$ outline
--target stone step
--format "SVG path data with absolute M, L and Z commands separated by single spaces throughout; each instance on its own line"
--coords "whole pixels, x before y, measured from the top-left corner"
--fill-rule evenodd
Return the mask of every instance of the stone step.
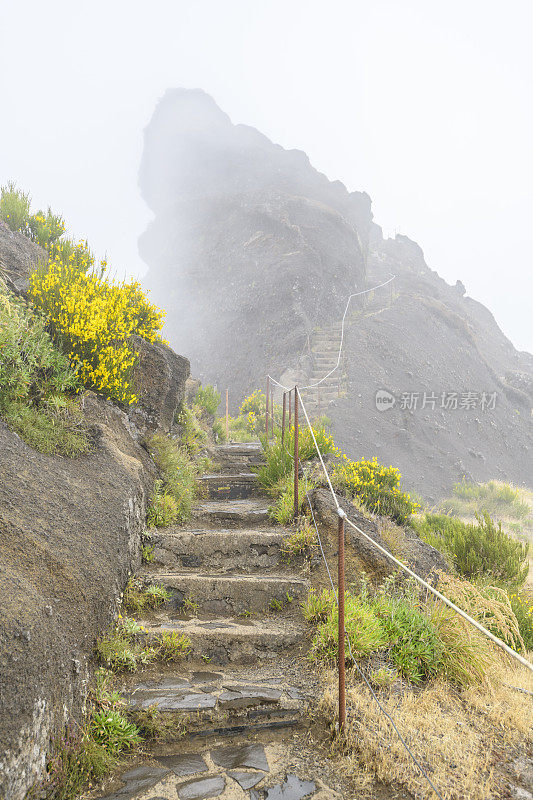
M 187 598 L 194 602 L 202 613 L 213 614 L 241 614 L 268 611 L 273 602 L 288 606 L 307 595 L 309 587 L 308 581 L 292 575 L 265 575 L 201 573 L 192 572 L 182 573 L 142 572 L 141 577 L 147 582 L 161 584 L 174 592 L 178 606 Z
M 258 482 L 257 474 L 253 473 L 217 474 L 203 475 L 200 479 L 200 483 L 204 490 L 203 495 L 211 499 L 223 500 L 232 499 L 243 499 L 251 497 L 264 495 L 264 491 Z
M 230 526 L 249 527 L 268 524 L 271 522 L 268 512 L 268 505 L 265 500 L 253 499 L 244 499 L 220 501 L 210 501 L 199 504 L 194 510 L 190 522 L 196 527 L 211 527 Z
M 171 570 L 185 568 L 218 569 L 228 571 L 242 570 L 248 572 L 277 568 L 282 562 L 281 547 L 286 537 L 278 528 L 270 530 L 244 529 L 207 529 L 166 531 L 154 534 L 152 540 L 154 546 L 153 557 L 150 568 L 163 566 Z
M 274 616 L 264 617 L 260 619 L 225 616 L 214 619 L 204 618 L 178 619 L 160 611 L 154 611 L 148 620 L 142 622 L 149 637 L 168 631 L 175 631 L 190 638 L 190 660 L 194 662 L 205 662 L 222 666 L 229 664 L 254 664 L 255 670 L 262 664 L 276 659 L 298 645 L 306 633 L 306 629 L 299 623 L 285 617 L 279 620 Z
M 221 466 L 221 470 L 226 474 L 230 474 L 250 472 L 253 467 L 260 466 L 263 462 L 263 453 L 261 445 L 258 441 L 253 443 L 246 443 L 226 444 L 215 446 L 212 450 L 213 460 Z

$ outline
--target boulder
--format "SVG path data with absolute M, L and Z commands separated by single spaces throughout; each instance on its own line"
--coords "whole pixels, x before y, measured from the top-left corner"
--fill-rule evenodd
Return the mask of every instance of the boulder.
M 29 276 L 40 261 L 46 261 L 48 257 L 44 249 L 20 233 L 11 231 L 4 222 L 0 219 L 0 275 L 11 290 L 21 296 L 25 296 L 29 288 Z
M 134 380 L 139 400 L 137 404 L 130 409 L 128 415 L 142 435 L 159 429 L 168 432 L 171 428 L 176 410 L 185 398 L 185 385 L 190 373 L 190 362 L 185 358 L 177 354 L 163 342 L 151 343 L 135 335 L 130 342 L 139 355 L 134 375 Z
M 447 572 L 450 568 L 441 553 L 421 540 L 414 532 L 403 528 L 404 543 L 404 551 L 400 560 L 411 568 L 417 574 L 425 580 L 434 580 L 440 571 Z M 383 554 L 369 541 L 350 525 L 345 525 L 345 532 L 348 556 L 355 557 L 358 567 L 367 574 L 380 580 L 398 568 L 388 557 Z M 338 531 L 338 516 L 336 506 L 330 491 L 319 487 L 310 495 L 317 524 L 325 528 L 332 534 Z M 391 547 L 380 534 L 380 529 L 377 521 L 359 510 L 350 500 L 337 496 L 340 505 L 350 519 L 379 545 L 390 552 Z

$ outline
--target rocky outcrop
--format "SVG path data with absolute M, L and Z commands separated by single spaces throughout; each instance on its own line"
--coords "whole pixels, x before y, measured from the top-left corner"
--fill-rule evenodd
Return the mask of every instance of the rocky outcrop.
M 369 199 L 364 193 L 349 193 L 340 182 L 332 182 L 315 170 L 303 152 L 283 150 L 253 128 L 233 124 L 205 92 L 177 90 L 164 94 L 146 131 L 140 183 L 144 198 L 157 216 L 140 242 L 140 250 L 151 269 L 145 281 L 156 301 L 167 309 L 166 334 L 174 348 L 189 353 L 195 376 L 230 388 L 230 400 L 235 402 L 262 380 L 267 369 L 281 369 L 294 352 L 303 349 L 316 322 L 334 314 L 346 295 L 360 287 L 363 282 L 366 234 L 371 222 Z
M 0 420 L 0 592 L 2 599 L 0 616 L 0 797 L 20 800 L 41 773 L 51 732 L 58 730 L 69 717 L 79 718 L 85 695 L 96 638 L 112 620 L 116 602 L 131 570 L 140 562 L 140 535 L 144 528 L 146 499 L 154 476 L 154 467 L 145 450 L 133 441 L 125 425 L 122 413 L 110 404 L 90 396 L 83 402 L 95 446 L 89 456 L 73 459 L 46 456 L 30 448 Z
M 410 533 L 404 528 L 397 528 L 401 539 L 399 546 L 402 550 L 400 560 L 407 564 L 421 577 L 430 581 L 436 580 L 439 572 L 449 572 L 449 566 L 439 551 L 422 541 L 414 532 Z M 350 556 L 357 565 L 357 573 L 363 572 L 375 579 L 381 579 L 398 569 L 394 562 L 378 550 L 359 532 L 346 524 L 345 534 Z M 338 517 L 337 510 L 330 491 L 319 487 L 310 495 L 317 523 L 331 534 L 336 536 L 338 525 Z M 341 508 L 345 511 L 350 519 L 379 545 L 390 552 L 394 549 L 383 536 L 380 530 L 381 520 L 362 513 L 349 499 L 338 497 Z M 392 552 L 397 558 L 400 554 Z
M 139 355 L 134 378 L 138 399 L 138 403 L 127 413 L 142 436 L 159 429 L 168 432 L 172 426 L 176 411 L 185 398 L 185 386 L 190 373 L 190 362 L 185 358 L 177 354 L 163 342 L 150 343 L 139 337 L 134 337 L 131 344 Z
M 313 411 L 319 403 L 331 421 L 336 442 L 351 458 L 374 457 L 400 468 L 406 487 L 421 494 L 431 503 L 450 493 L 455 481 L 498 479 L 530 484 L 533 441 L 531 423 L 533 356 L 517 352 L 486 308 L 466 295 L 462 282 L 451 287 L 427 266 L 421 247 L 407 236 L 384 237 L 381 228 L 373 222 L 368 194 L 350 191 L 315 171 L 304 153 L 284 150 L 250 127 L 233 124 L 204 92 L 172 90 L 159 102 L 146 132 L 140 180 L 143 195 L 156 217 L 140 241 L 140 252 L 150 267 L 145 282 L 168 311 L 166 332 L 172 346 L 190 353 L 194 374 L 229 391 L 233 410 L 246 392 L 262 386 L 268 372 L 288 386 L 310 384 L 336 366 L 341 322 L 347 297 L 357 289 L 369 288 L 395 275 L 394 283 L 362 299 L 355 297 L 347 315 L 341 367 L 321 390 L 303 394 Z M 376 392 L 387 391 L 395 403 L 377 408 Z
M 47 259 L 46 251 L 37 244 L 19 233 L 13 231 L 0 219 L 0 276 L 11 290 L 17 294 L 24 296 L 29 289 L 29 276 L 37 264 Z

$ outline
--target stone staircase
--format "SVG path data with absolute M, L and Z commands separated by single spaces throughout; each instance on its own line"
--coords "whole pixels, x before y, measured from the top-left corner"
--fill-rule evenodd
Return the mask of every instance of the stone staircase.
M 293 771 L 300 761 L 289 753 L 296 741 L 305 753 L 309 748 L 304 714 L 310 703 L 316 704 L 317 680 L 305 659 L 306 628 L 298 605 L 310 588 L 305 563 L 287 565 L 281 554 L 286 530 L 272 526 L 268 513 L 268 498 L 263 496 L 252 469 L 261 462 L 261 445 L 223 445 L 215 449 L 215 458 L 222 472 L 203 476 L 204 496 L 186 528 L 169 528 L 154 535 L 154 559 L 137 578 L 164 586 L 174 595 L 172 601 L 138 619 L 150 636 L 173 630 L 186 635 L 192 643 L 188 660 L 175 666 L 153 665 L 124 679 L 122 691 L 134 719 L 156 710 L 170 722 L 175 735 L 153 746 L 143 760 L 130 765 L 93 796 L 113 800 L 199 800 L 210 797 L 261 800 L 268 798 L 332 798 L 341 796 L 323 782 L 324 766 L 311 779 Z
M 341 322 L 323 326 L 316 329 L 310 342 L 312 366 L 305 384 L 316 384 L 336 366 L 338 357 L 341 338 Z M 315 415 L 326 413 L 328 404 L 343 394 L 345 384 L 344 351 L 341 355 L 341 361 L 338 369 L 318 386 L 302 391 L 302 396 L 307 409 Z

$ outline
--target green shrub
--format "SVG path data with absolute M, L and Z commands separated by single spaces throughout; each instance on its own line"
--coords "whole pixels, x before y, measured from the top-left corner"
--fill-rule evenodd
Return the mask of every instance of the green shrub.
M 191 455 L 196 454 L 205 444 L 207 440 L 207 434 L 200 422 L 201 409 L 197 406 L 193 406 L 192 410 L 184 406 L 176 417 L 176 422 L 180 427 L 180 436 L 182 448 L 186 450 Z
M 139 639 L 139 634 L 143 633 L 143 628 L 133 620 L 119 618 L 117 625 L 98 639 L 96 647 L 96 654 L 101 663 L 114 672 L 135 671 L 139 666 L 149 664 L 155 659 L 157 654 L 153 647 L 145 647 Z
M 8 226 L 13 231 L 26 232 L 28 223 L 30 208 L 30 199 L 29 195 L 17 189 L 15 182 L 9 182 L 0 188 L 0 217 Z
M 75 456 L 87 452 L 90 446 L 84 418 L 78 403 L 66 394 L 76 392 L 80 386 L 78 377 L 65 355 L 55 346 L 46 330 L 43 318 L 31 310 L 22 302 L 0 288 L 0 412 L 10 427 L 14 430 L 31 446 L 43 453 L 67 456 Z
M 392 467 L 386 467 L 378 463 L 376 458 L 369 460 L 351 461 L 345 454 L 342 461 L 335 465 L 332 478 L 334 485 L 360 501 L 365 508 L 374 513 L 390 517 L 399 524 L 404 524 L 407 520 L 419 507 L 407 493 L 400 490 L 400 483 L 401 475 L 397 469 Z
M 415 522 L 414 526 L 421 537 L 427 542 L 449 556 L 458 574 L 470 579 L 483 578 L 519 585 L 523 584 L 528 572 L 527 556 L 529 545 L 518 541 L 505 533 L 502 529 L 501 523 L 495 524 L 488 515 L 477 515 L 477 523 L 465 523 L 457 519 L 443 515 L 426 514 L 424 519 Z
M 530 511 L 528 504 L 520 499 L 519 490 L 508 484 L 495 481 L 479 484 L 468 482 L 464 480 L 455 484 L 453 490 L 453 498 L 444 501 L 439 505 L 445 513 L 452 513 L 460 515 L 473 515 L 477 513 L 500 517 L 506 516 L 518 519 L 524 519 L 529 515 Z
M 207 414 L 214 417 L 221 402 L 221 395 L 212 385 L 208 384 L 207 385 L 200 387 L 195 398 L 195 403 Z
M 154 490 L 150 499 L 147 511 L 147 523 L 149 526 L 162 527 L 168 527 L 175 523 L 178 519 L 178 504 L 172 495 L 165 493 L 162 489 L 163 481 L 155 481 Z
M 345 653 L 346 660 L 351 661 L 348 642 L 349 639 L 355 659 L 366 656 L 385 647 L 388 640 L 382 624 L 370 606 L 352 593 L 347 592 L 345 596 L 345 628 L 346 632 Z M 337 658 L 338 644 L 338 607 L 336 602 L 332 607 L 327 619 L 319 625 L 311 646 L 311 657 L 333 661 Z
M 71 366 L 68 359 L 53 343 L 46 329 L 43 317 L 33 312 L 23 303 L 0 289 L 0 410 L 10 401 L 22 401 L 36 405 L 52 396 L 67 392 L 75 392 L 80 388 L 80 382 L 75 370 Z
M 156 485 L 148 514 L 148 519 L 151 524 L 171 524 L 175 522 L 184 522 L 190 515 L 194 501 L 198 493 L 197 474 L 198 467 L 191 459 L 189 453 L 175 443 L 170 437 L 159 434 L 155 434 L 148 443 L 150 453 L 161 473 L 161 481 Z
M 283 445 L 281 439 L 281 430 L 276 430 L 274 441 L 268 443 L 261 437 L 264 452 L 265 464 L 258 469 L 258 481 L 265 489 L 271 489 L 293 470 L 294 460 L 294 427 L 286 429 Z M 304 462 L 318 457 L 316 450 L 309 428 L 300 428 L 299 439 L 299 460 Z M 337 453 L 332 437 L 328 434 L 323 424 L 313 425 L 313 432 L 321 454 Z
M 39 211 L 35 214 L 29 217 L 27 225 L 30 238 L 44 248 L 48 248 L 61 237 L 65 230 L 65 224 L 62 217 L 53 213 L 49 206 L 47 212 Z
M 524 643 L 524 649 L 527 651 L 533 651 L 533 598 L 520 593 L 511 593 L 509 596 L 511 607 L 517 620 L 520 634 Z
M 215 442 L 219 443 L 223 443 L 227 441 L 225 421 L 221 419 L 216 419 L 213 423 L 212 430 Z

